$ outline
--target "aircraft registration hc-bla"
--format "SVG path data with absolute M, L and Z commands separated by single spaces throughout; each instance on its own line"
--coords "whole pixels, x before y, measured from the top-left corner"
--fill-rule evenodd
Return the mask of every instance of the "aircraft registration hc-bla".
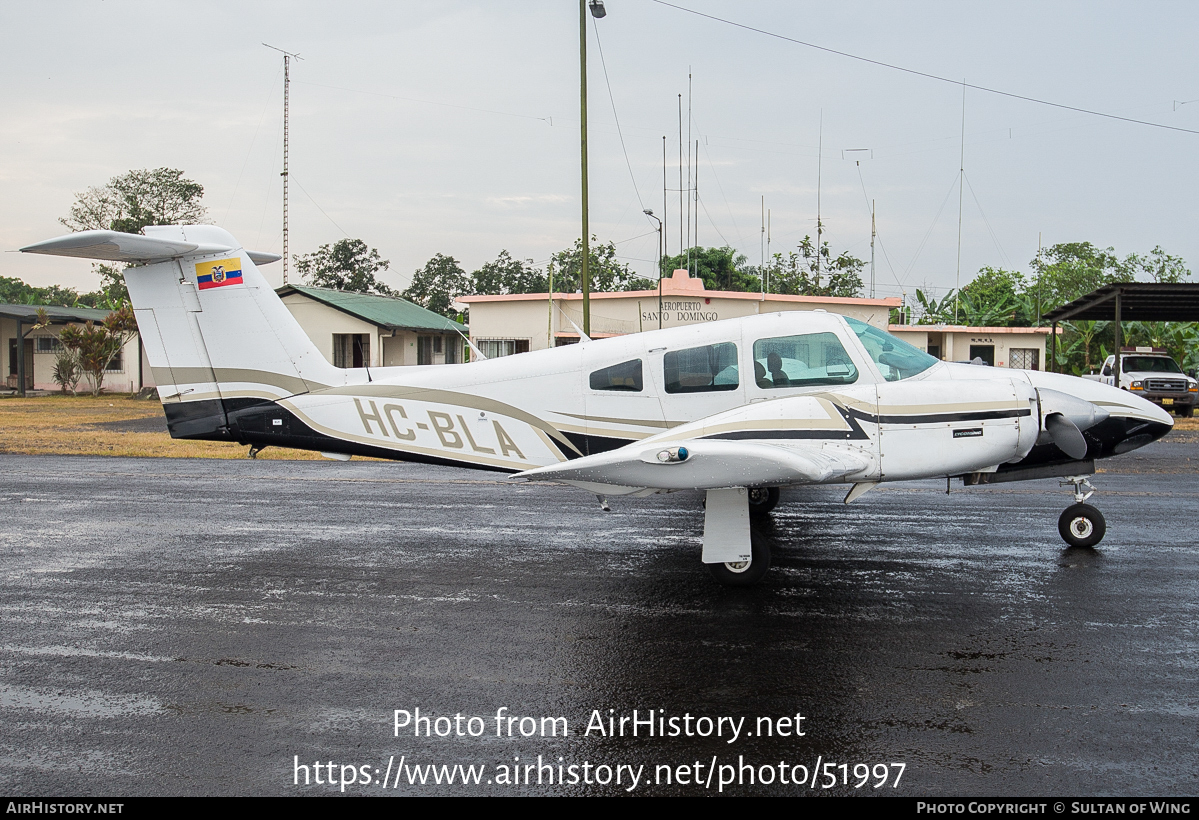
M 101 230 L 77 233 L 31 245 L 22 251 L 133 263 L 124 275 L 172 437 L 239 442 L 256 450 L 273 445 L 317 451 L 342 460 L 353 454 L 509 472 L 524 480 L 566 483 L 606 498 L 682 490 L 706 491 L 702 560 L 722 584 L 743 585 L 758 582 L 770 566 L 769 548 L 751 537 L 750 517 L 770 513 L 783 486 L 848 484 L 847 504 L 881 482 L 947 477 L 974 484 L 1057 476 L 1073 487 L 1075 501 L 1059 519 L 1059 533 L 1071 545 L 1091 546 L 1102 540 L 1107 524 L 1089 503 L 1095 460 L 1134 450 L 1168 433 L 1171 415 L 1149 402 L 1112 386 L 1059 374 L 943 362 L 864 322 L 820 311 L 786 312 L 659 330 L 462 365 L 338 369 L 324 358 L 255 267 L 280 257 L 245 251 L 229 233 L 211 225 L 147 227 L 143 236 Z

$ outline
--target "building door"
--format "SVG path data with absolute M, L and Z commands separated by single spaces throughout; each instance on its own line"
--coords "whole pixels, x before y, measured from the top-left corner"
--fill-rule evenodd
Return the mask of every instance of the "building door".
M 969 348 L 969 355 L 971 362 L 980 357 L 987 365 L 994 366 L 995 361 L 994 350 L 994 345 L 971 345 Z
M 33 364 L 34 340 L 26 338 L 24 342 L 24 365 L 26 381 L 26 389 L 32 389 L 34 373 Z M 17 339 L 11 337 L 9 347 L 9 374 L 8 383 L 12 388 L 18 388 L 18 370 L 19 364 L 17 354 Z
M 434 337 L 430 336 L 419 336 L 417 347 L 417 365 L 431 365 L 433 362 L 433 345 Z

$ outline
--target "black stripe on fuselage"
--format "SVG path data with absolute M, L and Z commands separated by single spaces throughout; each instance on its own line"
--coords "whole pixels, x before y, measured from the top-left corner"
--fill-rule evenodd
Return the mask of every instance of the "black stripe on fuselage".
M 272 401 L 254 398 L 224 399 L 223 404 L 215 400 L 164 404 L 171 437 L 234 442 L 259 447 L 271 446 L 313 451 L 329 452 L 400 461 L 469 468 L 513 474 L 515 469 L 405 452 L 332 437 L 311 428 L 294 414 Z
M 853 415 L 876 424 L 923 424 L 994 420 L 1031 416 L 1031 408 L 1015 408 L 1006 410 L 974 411 L 904 415 L 871 415 L 852 409 L 847 411 Z

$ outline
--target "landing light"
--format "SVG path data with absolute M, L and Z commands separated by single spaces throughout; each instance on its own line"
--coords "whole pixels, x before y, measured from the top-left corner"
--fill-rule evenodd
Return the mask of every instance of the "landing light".
M 684 447 L 680 447 L 675 449 L 662 450 L 657 455 L 657 460 L 662 463 L 668 463 L 685 461 L 689 455 L 688 449 Z

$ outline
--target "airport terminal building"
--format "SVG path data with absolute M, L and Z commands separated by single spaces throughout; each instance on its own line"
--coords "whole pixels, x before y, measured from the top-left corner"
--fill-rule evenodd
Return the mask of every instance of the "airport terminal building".
M 706 290 L 702 279 L 689 276 L 687 270 L 676 270 L 671 277 L 661 279 L 662 290 L 591 293 L 591 338 L 602 338 L 651 330 L 775 312 L 821 310 L 850 316 L 887 331 L 945 361 L 967 361 L 979 358 L 994 366 L 1044 370 L 1049 328 L 976 327 L 932 325 L 890 325 L 890 309 L 902 307 L 900 298 L 857 298 L 802 296 Z M 470 307 L 470 339 L 488 359 L 578 342 L 582 323 L 582 294 L 576 293 L 459 296 L 457 301 Z

